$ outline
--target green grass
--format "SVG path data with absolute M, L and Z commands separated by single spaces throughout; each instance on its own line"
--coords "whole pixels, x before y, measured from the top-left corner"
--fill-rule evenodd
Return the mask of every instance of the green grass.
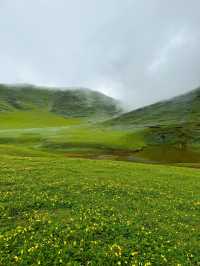
M 7 155 L 11 156 L 26 157 L 50 157 L 48 156 L 55 157 L 59 155 L 55 153 L 48 154 L 50 153 L 48 152 L 42 151 L 38 149 L 34 149 L 30 146 L 24 145 L 17 145 L 14 143 L 10 143 L 8 144 L 0 144 L 0 154 L 4 155 L 3 156 Z
M 9 146 L 11 145 L 10 149 L 12 149 L 14 145 L 18 147 L 28 148 L 36 153 L 42 151 L 69 157 L 77 157 L 99 159 L 105 158 L 129 161 L 157 162 L 164 163 L 200 163 L 199 127 L 190 128 L 190 131 L 185 128 L 178 129 L 175 127 L 167 127 L 152 129 L 123 130 L 110 128 L 105 128 L 97 126 L 81 124 L 73 125 L 73 123 L 80 123 L 82 120 L 66 119 L 68 126 L 54 127 L 8 129 L 0 130 L 0 144 Z M 187 132 L 187 136 L 185 136 L 185 132 Z
M 24 128 L 26 123 L 21 119 L 16 123 L 19 123 L 19 128 L 11 128 L 12 125 L 12 120 L 8 122 L 10 126 L 10 128 L 0 130 L 0 144 L 4 144 L 8 145 L 10 144 L 21 145 L 25 145 L 31 147 L 35 149 L 42 149 L 47 151 L 56 152 L 65 152 L 73 150 L 80 151 L 86 150 L 103 152 L 117 150 L 132 150 L 136 149 L 145 145 L 144 140 L 144 133 L 139 131 L 129 132 L 121 130 L 115 130 L 107 128 L 108 129 L 104 128 L 87 124 L 81 124 L 81 119 L 64 119 L 65 126 L 44 127 L 44 123 L 42 128 L 36 127 Z M 35 120 L 31 119 L 31 125 L 32 127 Z M 46 124 L 50 125 L 46 119 Z M 50 119 L 50 122 L 53 123 L 53 120 Z M 57 119 L 55 122 L 58 123 Z
M 77 157 L 97 159 L 107 158 L 117 160 L 150 162 L 171 163 L 200 163 L 199 128 L 194 128 L 190 133 L 187 129 L 187 139 L 185 136 L 186 129 L 179 129 L 172 127 L 168 127 L 152 129 L 123 130 L 110 128 L 105 128 L 97 126 L 81 124 L 73 125 L 73 123 L 80 123 L 82 120 L 66 119 L 68 126 L 44 127 L 44 123 L 42 128 L 28 128 L 8 129 L 0 130 L 0 144 L 3 145 L 10 146 L 9 151 L 13 149 L 14 145 L 20 150 L 23 147 L 34 151 L 36 154 L 41 152 L 48 153 L 50 152 L 55 155 L 58 154 L 69 157 Z M 32 126 L 34 121 L 31 120 Z
M 37 110 L 33 111 L 21 111 L 9 112 L 1 113 L 0 116 L 0 128 L 2 129 L 33 128 L 54 127 L 66 126 L 71 125 L 78 124 L 80 123 L 80 119 L 76 118 L 68 118 L 66 119 L 62 117 L 46 111 L 44 110 Z
M 58 147 L 66 149 L 68 147 L 85 148 L 105 150 L 108 149 L 132 149 L 140 147 L 145 144 L 144 143 L 143 135 L 139 132 L 135 131 L 136 132 L 128 132 L 121 130 L 115 130 L 98 127 L 90 126 L 82 126 L 78 127 L 71 127 L 67 129 L 64 129 L 54 135 L 49 136 L 47 140 L 47 144 L 50 149 L 51 145 L 53 148 Z
M 200 172 L 196 168 L 200 167 L 199 152 L 200 144 L 198 123 L 183 124 L 178 127 L 172 124 L 167 126 L 130 128 L 122 127 L 106 127 L 101 124 L 92 124 L 78 118 L 65 118 L 47 111 L 43 106 L 51 98 L 51 93 L 42 95 L 42 101 L 38 102 L 37 94 L 33 89 L 31 97 L 31 104 L 41 105 L 40 109 L 35 107 L 28 111 L 23 103 L 23 111 L 16 110 L 5 102 L 0 102 L 0 109 L 4 110 L 0 115 L 0 266 L 9 265 L 18 265 L 22 266 L 35 265 L 76 265 L 133 265 L 137 266 L 162 265 L 188 266 L 200 264 L 199 214 L 200 210 Z M 113 160 L 129 160 L 155 162 L 177 164 L 182 167 L 166 165 L 158 165 L 121 162 Z M 23 90 L 20 100 L 24 103 L 28 103 L 28 95 L 24 96 Z M 77 157 L 97 159 L 101 160 L 71 159 L 67 157 Z M 11 96 L 14 106 L 20 105 Z M 112 160 L 102 160 L 104 157 Z
M 199 191 L 200 187 L 200 174 L 198 170 L 165 166 L 157 166 L 141 164 L 133 164 L 120 162 L 81 160 L 46 157 L 33 158 L 29 157 L 23 158 L 3 155 L 0 161 L 0 194 L 0 212 L 1 216 L 0 237 L 0 265 L 152 265 L 199 265 L 200 261 L 199 221 L 200 201 Z

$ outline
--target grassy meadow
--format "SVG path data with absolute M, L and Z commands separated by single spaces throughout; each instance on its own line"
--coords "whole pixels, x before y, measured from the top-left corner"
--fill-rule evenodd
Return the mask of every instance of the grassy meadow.
M 51 113 L 43 109 L 39 110 L 29 111 L 24 112 L 24 111 L 6 112 L 0 115 L 0 128 L 3 129 L 16 129 L 37 128 L 54 127 L 58 127 L 72 125 L 79 124 L 80 122 L 78 118 L 71 118 L 66 119 L 53 113 Z
M 199 170 L 164 166 L 108 161 L 58 158 L 54 157 L 24 157 L 3 155 L 0 162 L 1 171 L 0 202 L 1 223 L 0 232 L 0 265 L 153 265 L 199 265 L 200 260 L 199 223 L 200 199 L 200 175 Z
M 128 128 L 120 126 L 116 127 L 107 126 L 103 123 L 92 123 L 83 118 L 67 118 L 43 109 L 8 111 L 0 113 L 0 266 L 11 265 L 27 266 L 32 265 L 69 265 L 73 266 L 92 265 L 124 265 L 139 266 L 162 265 L 187 266 L 200 265 L 200 237 L 199 232 L 200 192 L 199 126 L 195 124 L 188 130 L 184 125 L 178 128 L 173 125 L 156 128 L 139 126 Z

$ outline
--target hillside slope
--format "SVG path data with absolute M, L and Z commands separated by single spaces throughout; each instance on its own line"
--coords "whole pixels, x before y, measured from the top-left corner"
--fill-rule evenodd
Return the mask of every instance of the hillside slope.
M 0 112 L 23 111 L 43 110 L 67 117 L 91 117 L 96 116 L 100 117 L 105 116 L 111 116 L 119 114 L 120 110 L 119 103 L 115 100 L 105 95 L 98 92 L 87 89 L 82 88 L 74 89 L 67 88 L 63 92 L 58 89 L 52 89 L 37 87 L 30 85 L 20 85 L 16 86 L 0 85 Z
M 12 111 L 21 111 L 37 109 L 46 108 L 46 109 L 50 108 L 49 103 L 50 105 L 54 92 L 46 89 L 46 90 L 35 87 L 31 85 L 13 86 L 5 85 L 1 84 L 0 87 L 0 110 L 1 112 Z
M 116 100 L 101 93 L 87 89 L 81 88 L 80 89 L 61 91 L 56 92 L 53 99 L 51 111 L 65 116 L 76 117 L 81 117 L 102 116 L 111 116 L 119 114 L 120 111 L 119 104 Z
M 189 93 L 173 98 L 167 101 L 163 101 L 143 108 L 138 109 L 122 115 L 114 119 L 107 122 L 108 125 L 126 125 L 124 126 L 138 125 L 148 126 L 157 125 L 183 124 L 187 123 L 198 122 L 200 121 L 200 88 L 197 88 Z

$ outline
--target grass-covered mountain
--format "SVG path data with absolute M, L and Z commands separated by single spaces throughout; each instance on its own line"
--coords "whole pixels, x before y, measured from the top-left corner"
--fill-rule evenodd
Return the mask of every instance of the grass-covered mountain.
M 199 111 L 200 89 L 197 89 L 185 95 L 180 96 L 168 101 L 162 102 L 119 116 L 115 119 L 109 120 L 103 123 L 96 123 L 97 118 L 108 117 L 119 114 L 120 110 L 116 101 L 100 93 L 91 91 L 86 89 L 78 89 L 62 91 L 28 86 L 13 87 L 0 85 L 0 145 L 9 152 L 15 152 L 16 147 L 21 149 L 24 146 L 30 148 L 48 151 L 52 153 L 61 153 L 71 157 L 83 157 L 97 159 L 107 158 L 121 160 L 125 160 L 172 163 L 200 163 L 200 130 Z M 87 123 L 88 120 L 96 122 L 94 123 Z M 24 150 L 22 154 L 27 153 Z
M 74 89 L 76 90 L 57 91 L 54 95 L 51 108 L 51 111 L 65 116 L 76 117 L 105 116 L 111 116 L 119 114 L 120 111 L 119 104 L 116 100 L 101 93 L 87 89 Z
M 197 122 L 200 122 L 200 87 L 188 93 L 177 97 L 176 97 L 169 100 L 156 103 L 152 105 L 135 110 L 128 113 L 123 114 L 120 116 L 108 122 L 109 125 L 118 125 L 129 126 L 136 125 L 145 126 L 160 125 L 181 124 Z
M 37 87 L 29 85 L 18 85 L 16 86 L 0 85 L 0 112 L 23 111 L 43 110 L 57 114 L 67 117 L 98 117 L 111 116 L 119 114 L 120 110 L 119 103 L 115 100 L 101 93 L 87 89 L 81 88 L 77 88 L 67 89 L 62 91 L 58 89 L 52 89 Z
M 137 157 L 146 159 L 152 162 L 159 162 L 157 161 L 166 162 L 200 162 L 199 156 L 200 146 L 200 87 L 190 92 L 173 98 L 169 100 L 156 103 L 121 115 L 116 118 L 105 122 L 104 125 L 113 126 L 120 129 L 134 131 L 134 129 L 138 130 L 140 128 L 138 132 L 143 138 L 144 144 L 141 149 L 136 155 Z

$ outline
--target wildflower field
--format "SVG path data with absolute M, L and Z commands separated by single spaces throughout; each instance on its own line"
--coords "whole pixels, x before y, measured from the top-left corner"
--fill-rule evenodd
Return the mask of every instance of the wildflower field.
M 198 169 L 111 161 L 100 161 L 81 159 L 71 159 L 49 156 L 16 156 L 11 155 L 1 155 L 0 164 L 0 265 L 99 265 L 200 265 L 200 173 Z

